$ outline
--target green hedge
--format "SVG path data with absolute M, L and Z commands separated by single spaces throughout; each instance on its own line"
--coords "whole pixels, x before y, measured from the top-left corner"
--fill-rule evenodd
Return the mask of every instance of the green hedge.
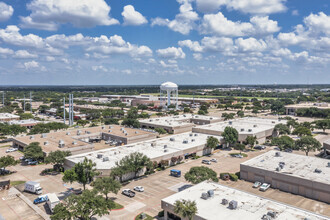
M 220 173 L 220 179 L 223 179 L 225 175 L 229 175 L 229 173 Z
M 239 180 L 240 178 L 240 172 L 236 172 L 235 174 L 238 178 Z
M 233 181 L 237 181 L 238 180 L 238 176 L 235 174 L 230 173 L 229 175 L 231 180 Z

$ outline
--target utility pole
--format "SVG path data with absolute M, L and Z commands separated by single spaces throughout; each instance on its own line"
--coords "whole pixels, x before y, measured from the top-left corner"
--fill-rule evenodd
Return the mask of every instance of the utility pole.
M 32 96 L 30 91 L 30 111 L 32 114 Z
M 63 121 L 65 125 L 66 121 L 66 117 L 65 112 L 66 111 L 65 106 L 65 98 L 64 96 L 63 103 Z
M 25 112 L 25 93 L 24 95 L 24 114 Z
M 5 92 L 3 90 L 2 102 L 4 108 L 5 105 Z

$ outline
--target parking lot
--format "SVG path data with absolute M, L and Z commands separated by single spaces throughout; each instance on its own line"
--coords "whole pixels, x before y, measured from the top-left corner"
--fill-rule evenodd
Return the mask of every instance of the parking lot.
M 121 191 L 116 195 L 112 194 L 108 195 L 125 208 L 121 210 L 112 210 L 109 216 L 105 216 L 99 219 L 132 219 L 141 212 L 145 212 L 152 216 L 156 216 L 161 209 L 160 204 L 162 199 L 186 188 L 190 186 L 183 176 L 192 166 L 204 166 L 214 169 L 218 174 L 221 172 L 227 172 L 234 173 L 239 171 L 240 163 L 263 153 L 271 148 L 262 151 L 246 152 L 249 156 L 245 158 L 233 158 L 228 154 L 239 151 L 219 151 L 210 157 L 204 157 L 194 160 L 190 159 L 185 162 L 172 168 L 181 170 L 182 176 L 178 178 L 170 176 L 170 168 L 160 171 L 148 176 L 131 182 L 127 185 L 123 186 L 121 190 L 126 188 L 132 189 L 136 186 L 144 186 L 144 192 L 136 192 L 135 198 L 130 198 L 121 194 Z M 43 194 L 50 193 L 56 193 L 60 199 L 63 199 L 72 192 L 69 188 L 82 188 L 78 183 L 68 184 L 62 183 L 62 174 L 54 175 L 49 175 L 43 176 L 39 174 L 43 169 L 52 167 L 48 165 L 26 166 L 18 165 L 9 169 L 17 172 L 8 176 L 1 176 L 0 181 L 11 179 L 12 181 L 19 180 L 27 181 L 30 180 L 39 182 L 43 188 Z M 238 182 L 226 181 L 219 180 L 221 184 L 229 185 L 235 188 L 262 196 L 271 199 L 318 213 L 330 216 L 330 210 L 329 205 L 299 196 L 271 189 L 265 192 L 261 192 L 257 189 L 252 189 L 252 183 L 239 180 Z M 13 210 L 0 206 L 0 211 L 3 216 L 17 216 Z M 204 159 L 211 159 L 216 158 L 218 162 L 207 165 L 200 162 Z M 36 195 L 24 192 L 23 193 L 31 202 L 38 196 Z M 45 212 L 49 213 L 48 208 L 43 204 L 39 204 L 38 207 Z M 10 153 L 10 155 L 18 153 L 18 157 L 22 155 L 17 152 Z M 17 188 L 22 190 L 23 185 Z M 3 149 L 0 149 L 2 154 Z

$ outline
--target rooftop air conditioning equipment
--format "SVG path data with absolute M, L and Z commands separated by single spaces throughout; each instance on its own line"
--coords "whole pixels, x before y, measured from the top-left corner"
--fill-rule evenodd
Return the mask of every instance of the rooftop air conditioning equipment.
M 242 127 L 240 131 L 242 132 L 246 129 L 243 128 Z
M 275 121 L 272 121 L 273 124 L 275 124 Z
M 97 158 L 99 159 L 103 157 L 103 155 L 101 154 L 97 154 Z
M 195 135 L 194 133 L 194 136 L 198 136 L 197 132 Z
M 109 157 L 103 157 L 103 162 L 109 161 Z
M 113 127 L 110 125 L 109 128 L 110 129 Z
M 276 167 L 276 171 L 278 171 L 278 173 L 281 169 L 281 167 Z
M 228 200 L 226 199 L 222 199 L 222 200 L 221 204 L 226 205 L 228 204 Z
M 198 118 L 197 114 L 195 117 L 196 118 Z
M 183 143 L 186 144 L 188 143 L 188 140 L 183 140 Z
M 123 128 L 119 129 L 122 131 L 125 129 Z
M 328 162 L 327 166 L 330 167 L 330 162 Z
M 164 145 L 164 149 L 167 148 L 167 145 Z
M 85 133 L 88 133 L 88 131 L 85 131 Z
M 191 134 L 190 132 L 189 136 L 193 136 L 192 132 Z
M 151 143 L 151 146 L 154 147 L 155 145 L 155 143 Z
M 113 132 L 111 131 L 113 130 L 108 130 L 109 133 Z
M 138 131 L 135 131 L 135 134 L 138 134 Z
M 170 141 L 175 141 L 175 138 L 170 138 Z
M 45 140 L 44 145 L 48 145 L 49 144 L 47 140 L 46 142 Z
M 81 133 L 81 131 L 79 129 L 77 132 L 77 135 L 80 135 Z
M 42 133 L 41 138 L 46 138 L 47 136 L 47 134 L 43 134 Z
M 232 209 L 236 209 L 237 207 L 237 201 L 233 200 L 230 202 L 229 203 L 229 208 Z
M 129 135 L 127 134 L 129 133 L 125 133 L 125 136 Z
M 34 136 L 30 136 L 30 139 L 34 139 Z
M 208 193 L 202 193 L 201 198 L 206 200 L 207 198 L 208 200 L 208 195 L 209 197 Z
M 209 197 L 213 197 L 214 195 L 214 191 L 212 190 L 208 190 L 207 192 Z
M 232 125 L 232 121 L 229 121 L 229 125 Z
M 252 132 L 252 129 L 248 129 L 248 132 Z
M 78 143 L 75 141 L 73 141 L 72 144 L 75 145 Z
M 106 127 L 104 126 L 100 127 L 103 129 Z
M 321 173 L 323 171 L 321 170 L 316 168 L 314 171 L 316 173 Z
M 280 157 L 281 156 L 280 152 L 275 152 L 275 157 Z
M 152 122 L 154 120 L 150 119 L 149 122 Z
M 257 127 L 257 125 L 253 125 L 253 127 Z
M 273 211 L 269 211 L 268 210 L 267 215 L 273 218 L 276 218 L 277 214 L 277 213 Z
M 168 152 L 168 149 L 164 149 L 164 152 Z
M 261 219 L 264 220 L 271 220 L 272 219 L 269 215 L 265 214 L 264 214 Z
M 194 142 L 195 140 L 196 139 L 191 139 L 191 142 Z
M 213 117 L 210 117 L 210 120 L 213 120 Z
M 66 135 L 70 135 L 70 132 L 66 132 Z

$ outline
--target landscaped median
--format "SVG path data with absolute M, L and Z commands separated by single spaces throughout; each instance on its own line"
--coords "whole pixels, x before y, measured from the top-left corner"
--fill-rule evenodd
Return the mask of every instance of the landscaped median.
M 147 220 L 153 220 L 154 218 L 149 215 L 145 213 L 141 213 L 134 218 L 136 220 L 142 220 L 140 219 Z

